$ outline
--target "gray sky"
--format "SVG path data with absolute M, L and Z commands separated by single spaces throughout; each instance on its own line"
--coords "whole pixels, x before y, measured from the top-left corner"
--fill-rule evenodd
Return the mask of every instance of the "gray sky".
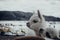
M 0 0 L 0 11 L 3 10 L 16 11 L 20 11 L 31 12 L 35 11 L 39 9 L 40 10 L 42 14 L 46 15 L 50 15 L 58 17 L 60 17 L 60 0 Z

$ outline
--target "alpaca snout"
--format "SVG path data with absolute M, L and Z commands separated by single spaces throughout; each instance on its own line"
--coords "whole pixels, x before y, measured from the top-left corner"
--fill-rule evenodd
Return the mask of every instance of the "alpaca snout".
M 30 27 L 30 23 L 28 23 L 30 22 L 26 23 L 27 27 Z

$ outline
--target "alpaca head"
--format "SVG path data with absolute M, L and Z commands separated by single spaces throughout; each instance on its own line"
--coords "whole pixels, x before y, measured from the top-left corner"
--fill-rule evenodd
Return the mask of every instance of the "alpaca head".
M 43 31 L 45 27 L 45 20 L 43 16 L 43 15 L 40 14 L 39 10 L 37 10 L 37 13 L 33 14 L 30 19 L 27 23 L 27 25 L 29 28 L 34 30 L 35 31 L 40 32 L 38 31 Z

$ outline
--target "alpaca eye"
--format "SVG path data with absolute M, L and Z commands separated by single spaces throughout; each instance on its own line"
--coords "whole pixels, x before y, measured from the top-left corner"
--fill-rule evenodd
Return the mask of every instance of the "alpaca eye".
M 35 23 L 39 22 L 37 20 L 33 20 L 34 24 Z

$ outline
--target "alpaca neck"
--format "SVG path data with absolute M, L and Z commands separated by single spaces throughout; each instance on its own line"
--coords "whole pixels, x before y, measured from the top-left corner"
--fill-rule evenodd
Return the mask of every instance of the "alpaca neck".
M 37 36 L 39 36 L 39 31 L 38 30 L 34 30 Z

